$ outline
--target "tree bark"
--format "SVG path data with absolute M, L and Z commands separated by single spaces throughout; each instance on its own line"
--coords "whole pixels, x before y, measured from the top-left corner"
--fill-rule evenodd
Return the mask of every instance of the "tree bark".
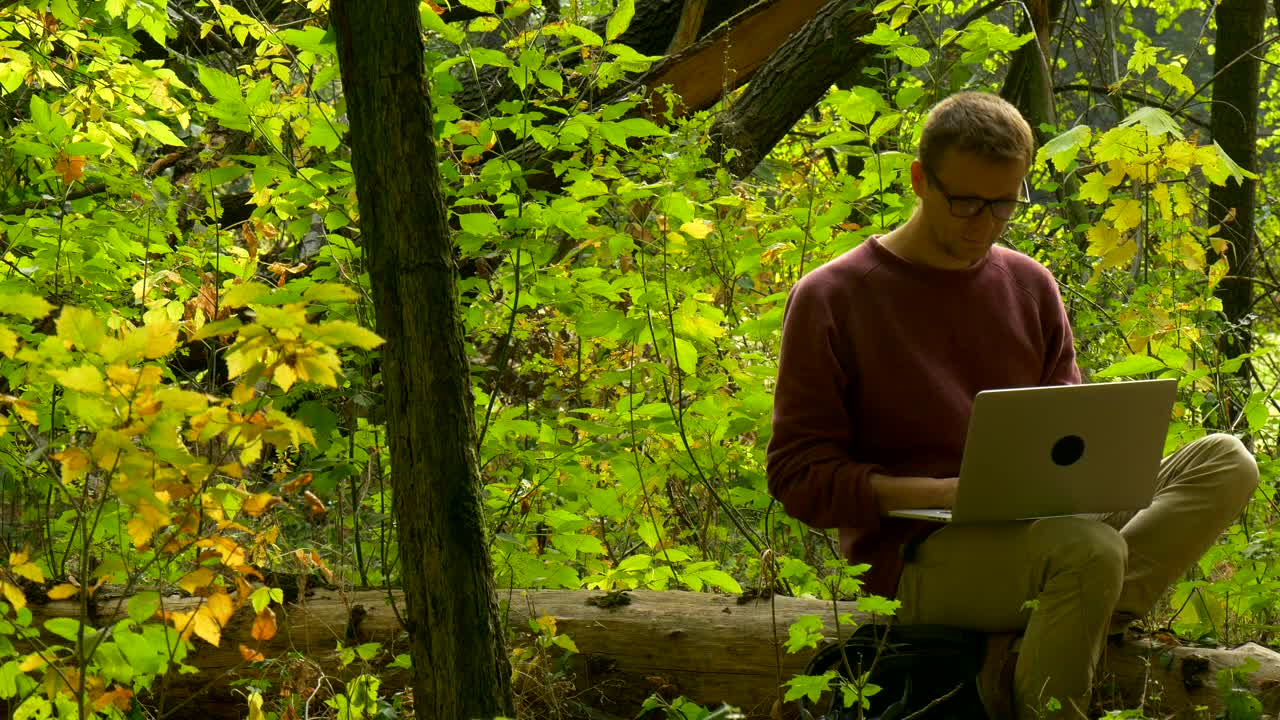
M 1065 3 L 1061 0 L 1034 0 L 1027 6 L 1031 22 L 1023 26 L 1034 31 L 1037 41 L 1027 43 L 1016 51 L 1000 94 L 1005 99 L 1015 105 L 1027 120 L 1033 131 L 1037 144 L 1041 146 L 1050 139 L 1042 128 L 1044 124 L 1057 128 L 1058 120 L 1051 62 L 1050 43 Z M 1079 184 L 1076 175 L 1070 174 L 1065 177 L 1056 192 L 1057 200 L 1066 212 L 1068 221 L 1064 231 L 1073 237 L 1076 245 L 1082 250 L 1087 249 L 1087 240 L 1083 233 L 1076 233 L 1074 229 L 1088 223 L 1087 211 L 1080 201 L 1073 199 Z
M 726 165 L 735 176 L 747 176 L 804 114 L 839 79 L 870 50 L 855 38 L 874 30 L 876 17 L 869 6 L 845 0 L 833 0 L 826 4 L 797 32 L 791 34 L 781 46 L 768 55 L 768 61 L 759 69 L 747 90 L 731 107 L 719 113 L 711 128 L 710 156 Z M 732 159 L 726 161 L 731 151 L 736 151 Z
M 417 1 L 411 0 L 336 0 L 333 4 L 342 80 L 351 126 L 352 159 L 359 205 L 362 240 L 367 255 L 378 330 L 383 337 L 382 363 L 392 464 L 393 502 L 398 531 L 402 579 L 406 598 L 405 627 L 411 640 L 415 705 L 419 718 L 487 718 L 513 714 L 510 665 L 502 637 L 484 525 L 475 444 L 472 394 L 459 314 L 453 254 L 442 197 Z
M 630 603 L 607 609 L 588 604 L 599 592 L 512 590 L 498 595 L 507 607 L 506 625 L 527 636 L 528 620 L 549 615 L 556 619 L 556 632 L 571 637 L 580 652 L 570 660 L 577 700 L 614 716 L 635 717 L 644 699 L 654 692 L 682 694 L 706 706 L 725 702 L 743 709 L 752 720 L 768 719 L 781 683 L 801 672 L 814 651 L 785 652 L 789 625 L 801 616 L 816 615 L 825 622 L 824 635 L 835 641 L 832 602 L 784 597 L 748 601 L 732 596 L 677 591 L 629 593 Z M 252 608 L 243 609 L 223 630 L 220 648 L 200 642 L 186 662 L 201 669 L 199 674 L 165 676 L 171 717 L 189 717 L 191 707 L 199 707 L 204 720 L 244 717 L 244 699 L 230 689 L 231 680 L 256 675 L 246 667 L 237 648 L 240 642 L 258 649 L 270 658 L 285 659 L 290 650 L 301 654 L 309 665 L 340 681 L 355 675 L 359 668 L 340 669 L 335 646 L 377 641 L 384 646 L 371 671 L 380 676 L 384 693 L 404 687 L 406 674 L 385 666 L 395 654 L 404 651 L 404 635 L 384 591 L 336 592 L 319 590 L 302 604 L 277 609 L 279 632 L 262 645 L 251 639 Z M 1217 684 L 1217 671 L 1257 659 L 1259 665 L 1242 687 L 1261 699 L 1265 714 L 1280 712 L 1280 653 L 1249 643 L 1233 649 L 1187 647 L 1162 639 L 1131 635 L 1108 643 L 1100 668 L 1096 694 L 1107 707 L 1136 707 L 1146 698 L 1151 717 L 1196 717 L 1195 706 L 1207 706 L 1214 717 L 1223 707 Z M 262 672 L 279 692 L 311 693 L 316 683 L 276 677 L 280 670 L 269 665 Z M 50 617 L 79 615 L 78 603 L 64 601 L 33 607 L 37 626 Z M 105 627 L 128 616 L 125 601 L 99 609 L 98 625 Z M 200 599 L 168 600 L 166 609 L 191 610 Z M 854 610 L 851 602 L 838 605 L 861 623 L 874 619 Z M 403 603 L 402 593 L 393 590 L 394 602 Z M 312 708 L 319 707 L 323 697 L 313 699 Z
M 1246 170 L 1257 170 L 1256 144 L 1260 63 L 1256 47 L 1261 42 L 1266 14 L 1265 0 L 1222 0 L 1215 11 L 1216 35 L 1215 42 L 1213 96 L 1210 122 L 1212 137 L 1234 161 Z M 1221 236 L 1229 243 L 1225 256 L 1230 268 L 1230 277 L 1222 281 L 1217 290 L 1229 327 L 1218 343 L 1223 359 L 1248 352 L 1252 346 L 1252 332 L 1247 321 L 1252 301 L 1256 246 L 1254 223 L 1255 181 L 1244 177 L 1239 183 L 1230 178 L 1224 186 L 1213 186 L 1210 191 L 1210 225 L 1221 225 Z M 1246 362 L 1239 370 L 1246 398 L 1250 369 Z

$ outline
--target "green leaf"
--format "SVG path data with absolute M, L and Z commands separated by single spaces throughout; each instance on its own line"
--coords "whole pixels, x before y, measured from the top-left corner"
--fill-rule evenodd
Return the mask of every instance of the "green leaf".
M 1085 125 L 1078 125 L 1058 135 L 1050 140 L 1040 149 L 1039 154 L 1041 158 L 1048 157 L 1059 172 L 1063 172 L 1076 157 L 1081 149 L 1087 147 L 1092 137 L 1092 129 Z
M 0 313 L 14 315 L 33 321 L 47 316 L 54 309 L 52 305 L 39 296 L 31 294 L 18 292 L 0 292 Z
M 346 321 L 331 321 L 319 325 L 316 329 L 316 339 L 320 341 L 335 347 L 349 345 L 355 346 L 365 350 L 371 350 L 383 344 L 384 340 L 372 331 L 353 323 Z
M 920 67 L 928 63 L 930 59 L 930 53 L 925 49 L 913 46 L 903 46 L 895 49 L 895 54 L 902 62 L 910 67 Z
M 563 79 L 560 73 L 552 70 L 543 69 L 537 71 L 537 77 L 540 83 L 553 90 L 558 94 L 563 93 Z
M 158 646 L 152 643 L 149 638 L 139 633 L 124 630 L 113 635 L 115 641 L 119 649 L 136 673 L 145 674 L 157 674 L 163 671 L 165 667 L 166 647 L 162 644 Z
M 68 144 L 63 150 L 66 155 L 75 156 L 90 156 L 97 157 L 102 155 L 110 150 L 109 146 L 100 143 L 85 141 Z
M 80 628 L 80 624 L 78 620 L 71 618 L 52 618 L 45 621 L 44 626 L 49 632 L 62 638 L 71 641 L 76 641 Z M 86 628 L 86 634 L 88 634 L 88 628 Z
M 1145 128 L 1149 135 L 1158 137 L 1168 134 L 1178 139 L 1183 139 L 1183 134 L 1179 125 L 1168 112 L 1162 109 L 1148 106 L 1139 108 L 1132 113 L 1119 123 L 1119 127 L 1126 127 L 1137 124 Z
M 220 305 L 229 308 L 236 308 L 248 305 L 264 295 L 269 294 L 270 290 L 266 285 L 256 282 L 248 282 L 233 286 L 221 295 Z
M 304 30 L 290 29 L 279 31 L 279 36 L 287 43 L 301 50 L 313 52 L 320 55 L 336 56 L 336 35 L 332 25 L 327 29 L 316 27 L 308 28 Z
M 722 570 L 714 569 L 707 569 L 696 572 L 696 575 L 710 585 L 717 587 L 729 593 L 738 594 L 742 594 L 742 589 L 739 583 L 730 575 Z
M 652 520 L 646 518 L 639 523 L 637 528 L 637 532 L 642 540 L 651 548 L 655 547 L 659 543 L 660 535 L 659 529 Z
M 681 338 L 676 338 L 675 343 L 675 351 L 677 364 L 681 371 L 687 374 L 693 374 L 697 372 L 698 357 L 698 353 L 693 344 L 688 341 Z
M 1259 177 L 1256 173 L 1246 170 L 1234 161 L 1222 147 L 1214 140 L 1213 147 L 1223 168 L 1227 170 L 1237 183 L 1242 183 L 1244 178 L 1254 179 L 1255 181 Z
M 510 57 L 505 53 L 495 49 L 477 47 L 470 50 L 468 55 L 472 62 L 478 67 L 487 66 L 504 67 L 508 68 L 515 67 Z
M 820 149 L 861 142 L 867 140 L 867 134 L 862 131 L 851 130 L 834 132 L 826 135 L 813 144 L 815 149 Z
M 90 365 L 80 365 L 80 366 L 64 370 L 48 370 L 49 374 L 58 380 L 65 387 L 69 389 L 90 394 L 99 394 L 105 391 L 106 387 L 102 374 L 97 368 Z
M 599 35 L 587 28 L 573 23 L 569 23 L 564 26 L 563 30 L 588 47 L 598 47 L 603 45 L 604 41 Z
M 573 640 L 568 635 L 557 635 L 552 638 L 552 643 L 572 653 L 578 653 L 579 651 Z
M 458 216 L 459 223 L 463 231 L 472 234 L 482 236 L 488 236 L 496 233 L 498 229 L 495 218 L 491 215 L 487 213 L 466 213 Z
M 16 682 L 18 674 L 18 664 L 16 660 L 11 660 L 0 666 L 0 699 L 8 699 L 17 694 L 17 686 Z
M 261 614 L 264 609 L 271 603 L 271 588 L 264 586 L 254 590 L 250 598 L 255 614 Z
M 890 616 L 895 614 L 900 605 L 900 601 L 887 599 L 881 596 L 873 595 L 869 595 L 858 598 L 857 607 L 860 612 L 871 613 Z
M 243 102 L 239 82 L 236 78 L 220 70 L 202 65 L 198 69 L 198 75 L 201 83 L 215 100 L 238 104 Z
M 449 26 L 432 8 L 432 3 L 423 3 L 420 7 L 420 19 L 425 30 L 436 34 L 452 44 L 460 45 L 466 40 L 466 33 L 460 29 Z
M 495 0 L 460 0 L 461 4 L 472 9 L 482 13 L 494 13 L 496 6 Z
M 865 43 L 875 45 L 890 46 L 898 44 L 902 42 L 903 38 L 902 34 L 895 30 L 886 23 L 877 23 L 877 27 L 872 33 L 863 36 L 859 39 Z
M 1095 377 L 1107 378 L 1125 376 L 1135 376 L 1160 371 L 1166 369 L 1165 363 L 1157 358 L 1145 355 L 1132 355 L 1114 364 L 1095 374 Z
M 354 302 L 359 299 L 359 294 L 351 287 L 338 283 L 318 283 L 307 288 L 302 294 L 303 300 L 322 303 L 347 303 Z
M 836 676 L 835 671 L 830 671 L 820 676 L 797 675 L 786 682 L 788 689 L 783 700 L 787 702 L 791 702 L 806 697 L 813 703 L 817 703 L 823 693 L 827 691 L 829 684 Z
M 635 13 L 635 5 L 634 0 L 618 0 L 617 7 L 615 11 L 608 21 L 606 27 L 606 40 L 611 42 L 623 34 L 630 25 Z
M 128 605 L 128 614 L 130 619 L 139 624 L 144 623 L 154 617 L 160 607 L 161 599 L 159 592 L 153 591 L 142 591 L 129 598 Z

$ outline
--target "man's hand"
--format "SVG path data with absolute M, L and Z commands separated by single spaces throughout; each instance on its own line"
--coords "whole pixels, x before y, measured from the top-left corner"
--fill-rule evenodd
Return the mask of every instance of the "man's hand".
M 954 504 L 959 478 L 896 477 L 872 473 L 869 478 L 878 500 L 881 512 L 886 513 L 896 510 L 920 508 L 951 508 Z

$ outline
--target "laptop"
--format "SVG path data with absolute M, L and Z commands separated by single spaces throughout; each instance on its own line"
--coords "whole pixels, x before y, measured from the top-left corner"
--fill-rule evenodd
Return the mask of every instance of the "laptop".
M 1136 510 L 1147 507 L 1152 500 L 1176 392 L 1176 380 L 1166 379 L 981 391 L 976 396 L 966 438 L 954 509 L 913 509 L 890 511 L 889 516 L 959 523 L 981 523 Z

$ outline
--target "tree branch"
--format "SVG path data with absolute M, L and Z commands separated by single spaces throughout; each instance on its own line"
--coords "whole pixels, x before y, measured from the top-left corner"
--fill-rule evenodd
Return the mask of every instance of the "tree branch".
M 1209 129 L 1209 122 L 1196 116 L 1183 108 L 1173 107 L 1165 104 L 1157 98 L 1141 93 L 1126 91 L 1114 91 L 1104 86 L 1095 85 L 1086 83 L 1074 83 L 1054 86 L 1054 93 L 1071 91 L 1080 92 L 1085 92 L 1104 96 L 1117 95 L 1141 104 L 1162 109 L 1169 113 L 1183 118 L 1192 123 L 1205 129 Z

